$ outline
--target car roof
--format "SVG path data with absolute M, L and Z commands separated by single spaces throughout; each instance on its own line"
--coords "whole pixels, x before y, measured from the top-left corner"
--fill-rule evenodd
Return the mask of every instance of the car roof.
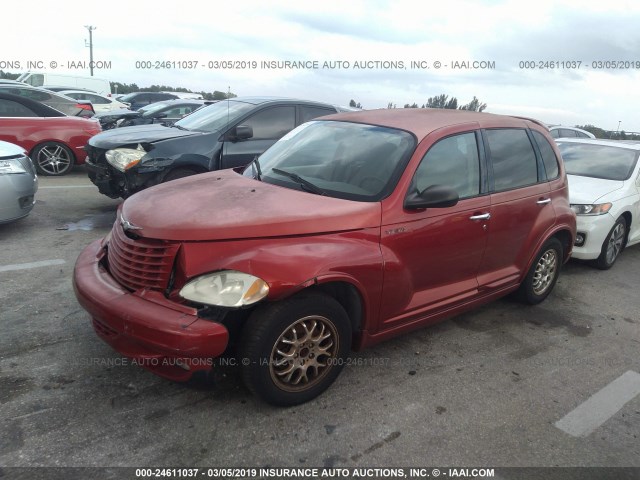
M 205 104 L 215 103 L 218 101 L 214 101 L 199 99 L 186 99 L 180 98 L 182 99 L 175 99 L 161 100 L 157 102 L 147 105 L 146 108 L 161 103 L 166 105 L 187 104 L 200 104 L 204 105 Z
M 309 100 L 300 99 L 284 97 L 270 96 L 246 96 L 244 97 L 234 97 L 229 99 L 229 101 L 234 101 L 248 103 L 256 105 L 271 103 L 280 103 L 303 104 L 337 108 L 334 105 L 327 103 Z M 223 103 L 225 100 L 221 100 Z
M 343 113 L 322 117 L 323 121 L 333 120 L 376 125 L 404 130 L 412 133 L 420 140 L 433 131 L 443 127 L 470 123 L 475 124 L 476 128 L 528 128 L 535 127 L 541 123 L 534 120 L 509 116 L 460 110 L 425 108 L 398 108 L 394 109 L 382 109 Z
M 68 93 L 78 93 L 87 94 L 87 93 L 95 95 L 102 97 L 107 98 L 106 96 L 93 91 L 81 89 L 73 89 L 69 88 L 69 89 L 62 90 L 55 93 L 65 94 Z
M 37 101 L 18 95 L 11 94 L 7 93 L 2 93 L 0 90 L 0 99 L 9 100 L 19 103 L 23 104 L 27 107 L 32 110 L 37 114 L 41 116 L 48 117 L 63 117 L 67 115 L 47 105 Z
M 563 138 L 559 139 L 556 139 L 556 143 L 560 144 L 563 143 L 574 143 L 596 145 L 606 146 L 629 149 L 634 150 L 640 150 L 640 141 L 629 141 L 617 140 L 601 139 L 579 138 Z

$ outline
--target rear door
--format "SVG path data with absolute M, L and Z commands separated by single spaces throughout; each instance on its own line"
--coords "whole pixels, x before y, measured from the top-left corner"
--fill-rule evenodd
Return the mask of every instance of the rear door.
M 541 158 L 536 153 L 531 132 L 524 128 L 484 129 L 483 134 L 490 168 L 491 209 L 488 224 L 488 242 L 478 276 L 480 290 L 494 290 L 517 284 L 535 252 L 536 246 L 547 230 L 554 224 L 555 216 L 551 200 L 549 185 Z

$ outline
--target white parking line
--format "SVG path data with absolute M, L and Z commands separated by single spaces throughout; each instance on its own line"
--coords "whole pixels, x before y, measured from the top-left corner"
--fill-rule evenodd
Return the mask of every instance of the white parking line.
M 60 259 L 56 259 L 52 260 L 47 260 L 27 263 L 6 265 L 4 266 L 0 266 L 0 272 L 12 271 L 29 269 L 43 267 L 59 265 L 65 264 L 67 261 Z
M 596 393 L 564 417 L 555 423 L 556 427 L 575 437 L 586 437 L 619 411 L 625 404 L 640 394 L 640 374 L 633 371 L 628 371 Z
M 39 186 L 39 190 L 44 189 L 58 189 L 79 188 L 97 188 L 93 185 L 69 185 L 65 186 Z

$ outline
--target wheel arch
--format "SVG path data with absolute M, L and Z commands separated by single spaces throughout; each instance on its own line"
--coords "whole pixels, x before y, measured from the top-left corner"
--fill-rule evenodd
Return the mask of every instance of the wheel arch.
M 631 226 L 633 218 L 633 216 L 631 212 L 627 210 L 626 210 L 621 214 L 620 214 L 618 218 L 621 217 L 625 218 L 627 224 L 626 226 L 626 230 L 623 248 L 625 248 L 628 242 L 629 236 L 629 234 L 631 230 Z
M 572 249 L 572 235 L 570 231 L 566 229 L 561 230 L 557 231 L 552 235 L 548 238 L 557 238 L 560 242 L 563 248 L 563 263 L 569 259 L 570 253 Z

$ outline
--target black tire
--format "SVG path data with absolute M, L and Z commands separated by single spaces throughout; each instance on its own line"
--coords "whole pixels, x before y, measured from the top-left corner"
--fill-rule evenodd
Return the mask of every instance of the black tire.
M 532 305 L 542 302 L 551 292 L 557 281 L 563 261 L 563 248 L 561 242 L 555 238 L 551 238 L 545 243 L 536 256 L 530 268 L 517 293 L 518 298 L 523 302 Z
M 75 162 L 75 157 L 72 151 L 65 145 L 58 142 L 45 142 L 36 146 L 32 151 L 30 155 L 38 173 L 45 176 L 61 176 L 70 172 Z
M 173 170 L 172 170 L 164 177 L 163 182 L 166 182 L 178 179 L 183 178 L 197 174 L 198 173 L 190 169 L 182 168 L 178 168 Z
M 252 393 L 267 403 L 278 406 L 290 406 L 307 402 L 324 392 L 338 376 L 350 351 L 352 333 L 348 316 L 340 304 L 329 296 L 319 293 L 302 293 L 283 301 L 267 305 L 253 312 L 244 327 L 240 347 L 240 359 L 242 366 L 242 377 L 245 384 Z
M 627 223 L 625 217 L 619 217 L 607 236 L 602 246 L 600 255 L 597 259 L 593 261 L 593 265 L 602 270 L 610 269 L 624 249 L 626 244 L 627 230 Z

